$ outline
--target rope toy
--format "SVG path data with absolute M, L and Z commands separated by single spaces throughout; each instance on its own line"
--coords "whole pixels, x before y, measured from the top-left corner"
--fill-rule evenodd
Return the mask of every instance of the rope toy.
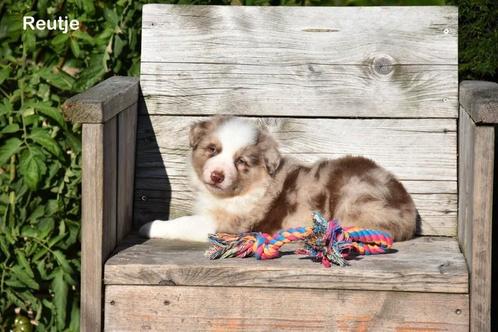
M 292 228 L 279 231 L 272 236 L 266 233 L 253 232 L 236 235 L 225 233 L 210 234 L 209 239 L 211 246 L 205 254 L 210 260 L 237 257 L 242 258 L 254 256 L 259 260 L 273 259 L 280 256 L 280 248 L 287 243 L 299 241 L 304 242 L 304 247 L 297 250 L 295 254 L 306 255 L 314 261 L 322 263 L 326 268 L 334 264 L 341 266 L 349 265 L 346 260 L 355 255 L 369 255 L 386 253 L 391 248 L 393 241 L 392 236 L 384 231 L 367 229 L 356 227 L 343 227 L 334 219 L 328 221 L 318 212 L 313 212 L 313 226 Z

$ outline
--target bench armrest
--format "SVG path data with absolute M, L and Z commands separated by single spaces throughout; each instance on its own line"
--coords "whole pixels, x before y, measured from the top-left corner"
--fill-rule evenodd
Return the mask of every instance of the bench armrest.
M 139 79 L 127 77 L 112 77 L 90 89 L 69 99 L 63 106 L 65 116 L 74 122 L 82 123 L 82 176 L 81 287 L 81 304 L 80 325 L 81 331 L 101 331 L 103 327 L 102 315 L 103 267 L 106 260 L 112 253 L 121 239 L 127 235 L 132 228 L 134 172 L 137 119 L 137 108 L 139 96 Z
M 491 331 L 491 278 L 493 203 L 493 194 L 495 179 L 494 165 L 496 149 L 496 125 L 498 121 L 498 84 L 489 82 L 475 81 L 465 81 L 460 84 L 459 143 L 459 162 L 458 183 L 459 187 L 458 218 L 458 237 L 461 248 L 466 258 L 470 276 L 470 321 L 471 331 Z
M 67 119 L 73 122 L 80 123 L 105 123 L 116 115 L 132 105 L 137 103 L 139 95 L 139 78 L 118 76 L 114 76 L 100 83 L 86 91 L 75 96 L 66 101 L 63 106 L 64 113 Z
M 498 124 L 498 84 L 494 82 L 480 81 L 461 81 L 459 89 L 459 98 L 461 107 L 465 110 L 476 124 L 481 125 L 489 124 L 490 125 Z

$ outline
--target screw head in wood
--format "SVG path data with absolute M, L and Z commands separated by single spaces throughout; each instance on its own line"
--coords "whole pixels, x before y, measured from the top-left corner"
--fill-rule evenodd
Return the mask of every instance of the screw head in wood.
M 141 195 L 140 199 L 142 200 L 140 201 L 147 201 L 148 199 L 149 198 L 145 195 Z
M 459 315 L 462 313 L 462 310 L 460 309 L 456 309 L 455 312 L 458 316 Z
M 450 29 L 446 28 L 443 30 L 444 34 L 448 34 L 449 32 L 449 30 Z

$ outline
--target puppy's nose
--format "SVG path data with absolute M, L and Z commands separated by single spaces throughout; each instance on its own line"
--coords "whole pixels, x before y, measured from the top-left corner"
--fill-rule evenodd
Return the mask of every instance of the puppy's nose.
M 222 183 L 224 179 L 224 176 L 223 172 L 217 171 L 213 171 L 210 176 L 213 183 L 217 184 Z

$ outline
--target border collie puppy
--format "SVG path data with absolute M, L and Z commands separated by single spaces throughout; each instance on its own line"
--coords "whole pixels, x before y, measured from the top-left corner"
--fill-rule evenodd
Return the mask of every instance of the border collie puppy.
M 332 160 L 321 160 L 312 165 L 303 165 L 280 154 L 277 143 L 266 129 L 249 120 L 232 117 L 216 117 L 192 125 L 190 131 L 191 161 L 190 166 L 194 189 L 197 194 L 194 216 L 187 216 L 167 221 L 153 221 L 141 227 L 140 232 L 145 237 L 201 241 L 206 241 L 209 233 L 221 232 L 236 233 L 254 231 L 272 233 L 283 228 L 312 225 L 312 211 L 319 211 L 327 218 L 337 218 L 343 226 L 357 226 L 387 231 L 399 242 L 414 237 L 416 226 L 416 209 L 412 199 L 403 186 L 392 174 L 368 158 L 348 156 Z

